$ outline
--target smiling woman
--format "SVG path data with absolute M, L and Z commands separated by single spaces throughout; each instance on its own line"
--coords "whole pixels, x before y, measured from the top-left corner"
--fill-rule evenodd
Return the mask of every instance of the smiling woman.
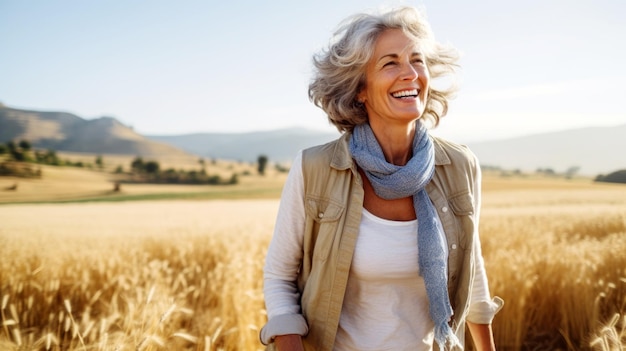
M 314 58 L 316 71 L 308 92 L 311 100 L 326 112 L 330 121 L 343 134 L 337 141 L 304 150 L 296 157 L 285 185 L 273 238 L 266 258 L 264 291 L 269 321 L 261 331 L 261 341 L 280 350 L 354 350 L 405 349 L 432 351 L 437 343 L 441 350 L 463 350 L 467 323 L 478 351 L 495 351 L 491 322 L 503 301 L 490 296 L 478 234 L 478 214 L 480 206 L 480 169 L 475 156 L 465 147 L 429 135 L 426 125 L 435 127 L 446 113 L 451 90 L 439 90 L 429 82 L 455 70 L 456 52 L 435 42 L 428 23 L 419 11 L 409 6 L 380 13 L 355 15 L 344 22 L 328 49 Z

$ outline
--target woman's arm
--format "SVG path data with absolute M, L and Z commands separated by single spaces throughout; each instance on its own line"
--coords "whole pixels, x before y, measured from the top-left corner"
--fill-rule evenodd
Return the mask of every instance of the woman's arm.
M 304 350 L 301 338 L 301 336 L 296 334 L 291 334 L 287 335 L 276 336 L 274 341 L 277 351 L 302 351 Z
M 478 324 L 472 323 L 468 321 L 467 324 L 475 346 L 477 351 L 495 351 L 496 349 L 492 331 L 491 324 Z
M 308 327 L 304 318 L 301 313 L 300 301 L 300 294 L 297 288 L 296 281 L 302 258 L 302 244 L 304 228 L 304 184 L 302 176 L 301 153 L 295 158 L 284 186 L 272 240 L 269 246 L 264 267 L 264 293 L 268 322 L 261 330 L 261 341 L 265 344 L 271 343 L 274 339 L 281 335 L 299 334 L 304 335 L 308 332 Z

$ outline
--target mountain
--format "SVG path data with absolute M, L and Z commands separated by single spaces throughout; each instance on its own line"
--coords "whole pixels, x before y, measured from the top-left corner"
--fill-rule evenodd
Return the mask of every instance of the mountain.
M 590 127 L 538 134 L 502 140 L 495 140 L 467 144 L 480 160 L 482 165 L 498 166 L 504 169 L 518 169 L 532 172 L 540 168 L 549 168 L 557 172 L 563 172 L 572 167 L 580 167 L 579 174 L 594 176 L 598 174 L 606 174 L 621 169 L 626 169 L 626 124 L 608 127 Z
M 321 132 L 300 128 L 290 128 L 277 130 L 243 133 L 205 133 L 169 136 L 147 136 L 151 139 L 171 144 L 191 153 L 205 157 L 246 161 L 255 161 L 259 155 L 267 155 L 271 161 L 291 161 L 299 150 L 312 146 L 325 143 L 335 139 L 340 135 L 337 133 Z
M 196 156 L 254 162 L 259 155 L 266 155 L 272 161 L 291 161 L 298 151 L 307 147 L 325 143 L 339 137 L 338 133 L 315 131 L 299 128 L 243 133 L 205 133 L 169 136 L 142 136 L 110 116 L 87 121 L 73 114 L 61 112 L 42 112 L 9 108 L 0 104 L 0 142 L 25 139 L 30 141 L 35 147 L 87 153 L 139 155 L 144 156 Z M 590 176 L 609 173 L 621 169 L 626 169 L 626 124 L 608 127 L 591 127 L 539 134 L 507 139 L 468 143 L 473 152 L 479 157 L 482 165 L 533 172 L 540 168 L 562 173 L 573 167 L 579 167 L 579 174 Z
M 99 154 L 139 155 L 145 157 L 165 156 L 172 157 L 188 156 L 185 152 L 171 145 L 149 139 L 135 132 L 112 117 L 103 117 L 91 120 L 86 120 L 70 113 L 60 112 L 49 112 L 15 109 L 0 105 L 0 142 L 5 142 L 11 140 L 28 140 L 36 148 Z

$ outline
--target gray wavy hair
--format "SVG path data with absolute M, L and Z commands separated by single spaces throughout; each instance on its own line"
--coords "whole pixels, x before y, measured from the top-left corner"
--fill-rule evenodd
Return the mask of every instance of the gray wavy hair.
M 381 33 L 388 29 L 401 29 L 410 38 L 418 42 L 424 50 L 428 70 L 432 80 L 453 74 L 458 66 L 457 63 L 459 56 L 455 49 L 435 41 L 430 26 L 422 12 L 413 7 L 402 7 L 377 14 L 357 14 L 346 19 L 340 25 L 327 49 L 323 50 L 313 57 L 314 68 L 314 76 L 309 86 L 309 97 L 312 102 L 326 112 L 329 120 L 340 132 L 351 131 L 356 126 L 367 122 L 368 118 L 364 105 L 356 100 L 357 93 L 364 87 L 366 66 L 372 56 L 376 42 Z M 422 117 L 435 128 L 441 119 L 447 113 L 449 100 L 456 90 L 456 85 L 452 84 L 447 88 L 436 88 L 431 84 L 428 93 L 428 100 Z

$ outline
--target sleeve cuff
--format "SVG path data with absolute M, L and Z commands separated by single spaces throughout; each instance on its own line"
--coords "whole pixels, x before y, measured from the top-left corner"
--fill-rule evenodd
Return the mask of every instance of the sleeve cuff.
M 308 333 L 308 325 L 304 318 L 301 314 L 285 314 L 276 316 L 270 320 L 268 322 L 261 330 L 260 335 L 260 339 L 263 344 L 266 345 L 270 344 L 276 336 L 280 335 L 297 334 L 303 336 Z
M 504 301 L 500 297 L 496 296 L 490 301 L 479 301 L 475 303 L 471 306 L 467 316 L 467 321 L 477 324 L 490 324 L 497 313 L 504 306 Z

